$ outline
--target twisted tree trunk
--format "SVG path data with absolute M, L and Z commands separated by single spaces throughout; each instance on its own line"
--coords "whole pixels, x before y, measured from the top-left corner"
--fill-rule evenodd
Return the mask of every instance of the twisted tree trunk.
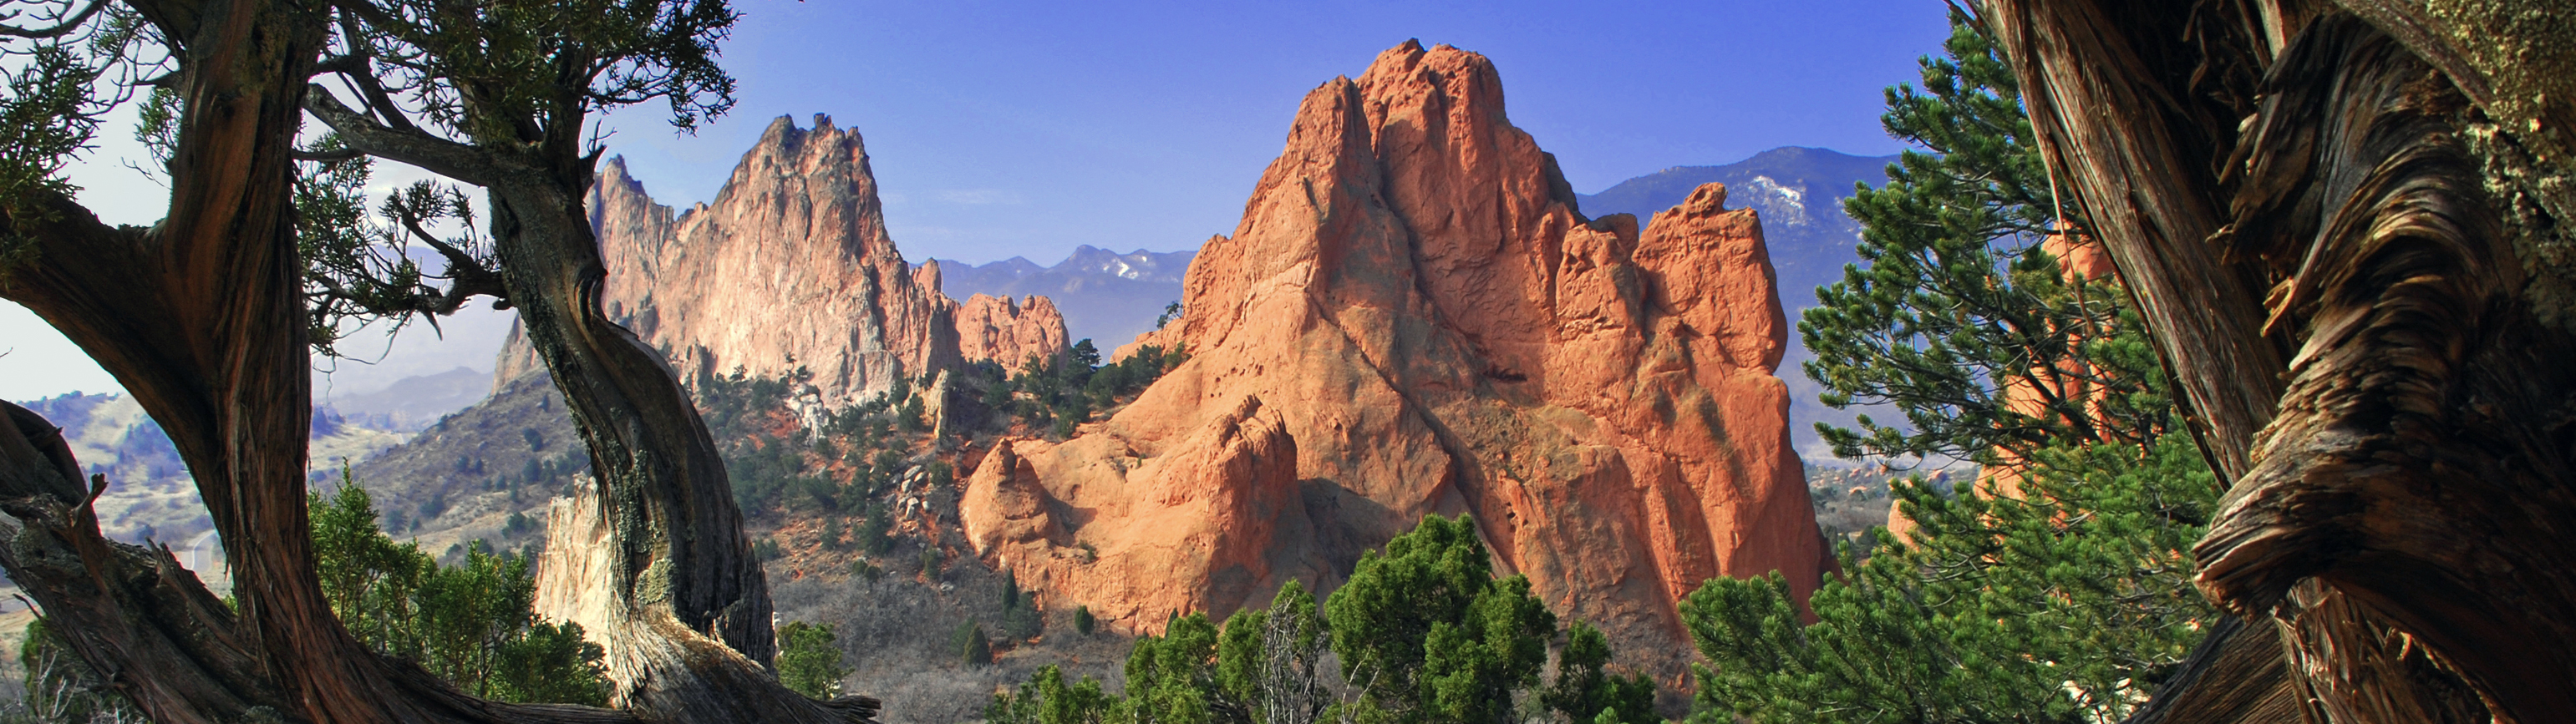
M 607 650 L 613 704 L 651 721 L 698 722 L 766 721 L 835 723 L 871 721 L 880 708 L 876 699 L 855 695 L 820 703 L 785 688 L 766 667 L 776 651 L 764 575 L 751 551 L 720 455 L 676 375 L 658 353 L 605 315 L 600 297 L 607 274 L 583 198 L 596 175 L 597 154 L 581 152 L 579 112 L 520 129 L 527 137 L 462 143 L 411 129 L 391 128 L 343 105 L 318 86 L 306 96 L 306 109 L 361 153 L 406 162 L 487 190 L 494 243 L 506 287 L 531 344 L 548 367 L 592 456 L 595 486 L 583 492 L 582 517 L 549 520 L 549 526 L 581 533 L 550 533 L 549 561 L 586 560 L 577 570 L 544 572 L 539 596 L 545 613 L 581 623 Z M 581 108 L 580 98 L 557 98 L 555 108 Z M 571 550 L 575 542 L 605 550 Z
M 625 656 L 630 711 L 489 702 L 469 697 L 415 665 L 374 655 L 340 625 L 316 583 L 307 519 L 305 442 L 310 416 L 307 318 L 293 207 L 293 148 L 325 29 L 324 6 L 291 0 L 130 0 L 174 47 L 182 99 L 169 216 L 154 229 L 109 228 L 67 197 L 25 198 L 30 213 L 0 219 L 0 231 L 35 240 L 36 257 L 9 269 L 0 293 L 41 315 L 111 373 L 163 427 L 189 466 L 226 548 L 240 607 L 229 611 L 163 550 L 105 541 L 88 504 L 95 496 L 54 426 L 20 407 L 0 406 L 0 504 L 21 526 L 0 525 L 0 564 L 58 621 L 70 648 L 157 722 L 605 722 L 865 721 L 877 708 L 869 698 L 814 703 L 783 688 L 757 662 L 771 655 L 766 596 L 707 433 L 659 359 L 598 314 L 599 259 L 579 201 L 591 159 L 546 168 L 510 167 L 494 204 L 512 288 L 590 443 L 618 531 L 620 608 L 599 628 Z
M 2576 543 L 2576 472 L 2569 400 L 2576 387 L 2576 326 L 2568 325 L 2566 233 L 2569 168 L 2555 141 L 2566 86 L 2576 68 L 2576 22 L 2538 3 L 2468 0 L 2355 0 L 2353 8 L 2275 0 L 2205 3 L 1994 0 L 1989 16 L 2024 85 L 2033 120 L 2055 166 L 2075 181 L 2184 392 L 2204 448 L 2234 484 L 2197 554 L 2203 591 L 2234 613 L 2270 620 L 2269 643 L 2252 627 L 2204 649 L 2194 665 L 2270 647 L 2289 674 L 2259 699 L 2304 701 L 2302 719 L 2333 722 L 2547 721 L 2576 707 Z M 2193 709 L 2164 702 L 2246 700 L 2212 694 L 2230 681 L 2189 675 L 2159 694 L 2152 721 L 2277 721 L 2278 707 Z M 2509 20 L 2466 34 L 2455 24 L 2499 14 Z

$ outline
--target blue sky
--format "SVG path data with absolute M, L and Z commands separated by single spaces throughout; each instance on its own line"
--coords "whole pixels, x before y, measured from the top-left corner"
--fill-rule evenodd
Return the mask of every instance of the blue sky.
M 819 0 L 735 0 L 744 17 L 723 48 L 723 62 L 740 83 L 735 111 L 692 136 L 675 136 L 653 105 L 604 118 L 611 148 L 659 201 L 677 206 L 711 199 L 737 159 L 774 117 L 791 115 L 803 126 L 818 112 L 864 134 L 886 203 L 889 229 L 907 256 L 986 262 L 1020 255 L 1050 265 L 1079 245 L 1166 251 L 1193 247 L 1212 234 L 1230 233 L 1261 170 L 1279 152 L 1299 99 L 1332 76 L 1360 74 L 1377 53 L 1411 38 L 1486 54 L 1502 72 L 1510 118 L 1555 156 L 1576 190 L 1587 193 L 1670 166 L 1722 164 L 1782 145 L 1820 146 L 1868 156 L 1900 149 L 1878 126 L 1883 87 L 1918 78 L 1917 57 L 1934 53 L 1947 33 L 1943 4 L 1929 0 L 1826 0 L 1806 2 L 1054 2 Z M 74 390 L 113 390 L 114 383 L 21 307 L 0 303 L 0 398 L 24 400 Z M 142 155 L 112 127 L 74 180 L 108 221 L 149 224 L 161 191 L 121 165 Z M 396 347 L 377 378 L 410 369 L 408 355 L 435 355 L 434 373 L 458 362 L 489 368 L 489 355 Z M 413 177 L 385 168 L 387 186 Z
M 1164 251 L 1193 247 L 1213 233 L 1230 233 L 1261 170 L 1279 152 L 1299 99 L 1334 75 L 1359 75 L 1377 53 L 1412 37 L 1483 53 L 1502 71 L 1511 118 L 1557 156 L 1575 189 L 1587 193 L 1671 166 L 1727 163 L 1776 146 L 1804 144 L 1875 156 L 1898 149 L 1877 124 L 1884 86 L 1916 78 L 1918 56 L 1937 51 L 1946 30 L 1941 3 L 1924 1 L 1596 3 L 1143 2 L 1139 3 L 866 2 L 748 0 L 737 5 L 745 16 L 723 59 L 742 84 L 735 113 L 694 137 L 674 137 L 650 107 L 619 115 L 612 145 L 656 197 L 670 202 L 711 199 L 737 157 L 773 118 L 790 114 L 803 126 L 818 111 L 863 134 L 887 201 L 890 230 L 910 257 L 932 255 L 981 263 L 1021 255 L 1047 265 L 1079 244 Z

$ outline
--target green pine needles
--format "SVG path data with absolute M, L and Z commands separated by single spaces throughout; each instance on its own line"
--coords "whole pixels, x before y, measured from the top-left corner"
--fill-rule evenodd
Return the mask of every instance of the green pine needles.
M 1947 58 L 1924 60 L 1924 90 L 1890 89 L 1886 128 L 1935 152 L 1906 153 L 1885 187 L 1862 190 L 1846 208 L 1865 228 L 1860 254 L 1869 266 L 1818 292 L 1826 306 L 1808 312 L 1800 331 L 1817 356 L 1806 372 L 1825 385 L 1827 404 L 1889 403 L 1907 416 L 1902 427 L 1861 418 L 1859 431 L 1819 426 L 1840 455 L 1973 459 L 2016 481 L 1990 479 L 1962 494 L 1936 490 L 1918 477 L 1894 485 L 1902 510 L 1918 527 L 1903 543 L 1878 530 L 1865 561 L 1851 548 L 1809 602 L 1813 623 L 1805 622 L 1782 577 L 1711 580 L 1681 603 L 1685 624 L 1702 656 L 1692 721 L 1780 723 L 2103 722 L 2124 718 L 2167 678 L 2219 614 L 2193 589 L 2191 548 L 2214 513 L 2221 487 L 2179 424 L 2159 363 L 2115 279 L 2074 280 L 2040 244 L 2054 231 L 2082 231 L 2082 209 L 2060 205 L 2034 146 L 2011 73 L 1974 17 L 1955 12 Z
M 1947 57 L 1923 59 L 1924 93 L 1902 86 L 1888 90 L 1884 125 L 1892 135 L 1923 145 L 1932 153 L 1907 151 L 1880 188 L 1862 187 L 1845 208 L 1864 227 L 1858 254 L 1867 266 L 1848 266 L 1844 281 L 1817 290 L 1822 305 L 1806 311 L 1798 329 L 1815 358 L 1804 371 L 1826 389 L 1821 401 L 1838 408 L 1856 404 L 1892 404 L 1907 417 L 1901 425 L 1860 417 L 1858 430 L 1817 425 L 1838 456 L 1924 456 L 1995 462 L 1996 456 L 2025 457 L 2033 449 L 2061 441 L 2145 443 L 2164 432 L 2172 398 L 2152 386 L 2163 374 L 2140 321 L 2125 303 L 2126 295 L 2111 279 L 2070 280 L 2041 242 L 2059 230 L 2081 234 L 2083 211 L 2052 191 L 2010 70 L 1972 19 L 1954 15 Z M 2022 390 L 2021 405 L 2006 404 L 2007 390 Z
M 1845 552 L 1843 575 L 1828 578 L 1809 601 L 1817 623 L 1803 626 L 1783 578 L 1711 580 L 1682 603 L 1683 617 L 1707 664 L 1696 669 L 1695 721 L 1810 722 L 2103 722 L 2123 718 L 2172 672 L 2218 614 L 2193 588 L 2190 550 L 2214 511 L 2219 488 L 2190 440 L 2176 434 L 2160 439 L 2152 451 L 2112 443 L 2041 450 L 2017 498 L 1989 488 L 1976 495 L 1945 495 L 1914 479 L 1895 486 L 1918 527 L 1909 544 L 1886 541 L 1864 562 Z

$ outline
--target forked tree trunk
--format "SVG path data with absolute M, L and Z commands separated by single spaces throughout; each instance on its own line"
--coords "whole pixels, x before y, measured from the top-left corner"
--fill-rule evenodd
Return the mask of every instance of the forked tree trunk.
M 60 625 L 70 648 L 154 719 L 166 724 L 250 721 L 379 722 L 862 721 L 877 709 L 868 698 L 813 702 L 784 689 L 753 660 L 770 655 L 767 601 L 711 443 L 667 369 L 598 314 L 599 261 L 578 201 L 589 170 L 584 158 L 576 182 L 522 168 L 495 205 L 515 295 L 590 441 L 615 523 L 622 608 L 602 627 L 630 676 L 626 712 L 557 705 L 506 705 L 475 699 L 411 664 L 375 656 L 342 627 L 320 593 L 310 551 L 304 468 L 310 409 L 305 307 L 292 204 L 292 150 L 326 19 L 323 8 L 289 0 L 132 0 L 176 47 L 183 102 L 169 216 L 155 229 L 111 228 L 65 197 L 30 199 L 44 213 L 0 220 L 0 230 L 36 240 L 37 258 L 12 269 L 0 294 L 35 311 L 113 374 L 169 434 L 194 476 L 227 550 L 240 612 L 229 611 L 164 551 L 117 544 L 101 538 L 79 467 L 51 423 L 12 405 L 0 419 L 0 507 L 21 522 L 0 544 L 0 563 Z
M 2576 386 L 2576 335 L 2548 293 L 2571 281 L 2538 250 L 2565 247 L 2567 159 L 2553 147 L 2559 121 L 2531 78 L 2563 84 L 2576 65 L 2566 51 L 2497 55 L 2493 47 L 2571 47 L 2576 27 L 2537 2 L 2356 1 L 2362 15 L 2320 2 L 1993 0 L 1988 20 L 2015 66 L 2048 157 L 2084 199 L 2185 395 L 2195 432 L 2232 487 L 2197 554 L 2203 590 L 2229 611 L 2270 621 L 2271 642 L 2256 627 L 2203 648 L 2192 666 L 2271 650 L 2290 674 L 2265 696 L 2215 696 L 2224 679 L 2186 676 L 2143 717 L 2158 721 L 2279 721 L 2278 707 L 2196 709 L 2167 702 L 2297 700 L 2309 722 L 2551 721 L 2576 707 L 2576 501 L 2569 400 Z M 2510 5 L 2529 15 L 2464 36 L 2453 23 Z

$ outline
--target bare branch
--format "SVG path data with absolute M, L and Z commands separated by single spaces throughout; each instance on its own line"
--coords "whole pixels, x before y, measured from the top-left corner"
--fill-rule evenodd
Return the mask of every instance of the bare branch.
M 94 0 L 89 6 L 63 22 L 52 27 L 31 30 L 10 26 L 0 25 L 0 36 L 40 39 L 60 37 L 75 30 L 107 5 L 107 0 Z

